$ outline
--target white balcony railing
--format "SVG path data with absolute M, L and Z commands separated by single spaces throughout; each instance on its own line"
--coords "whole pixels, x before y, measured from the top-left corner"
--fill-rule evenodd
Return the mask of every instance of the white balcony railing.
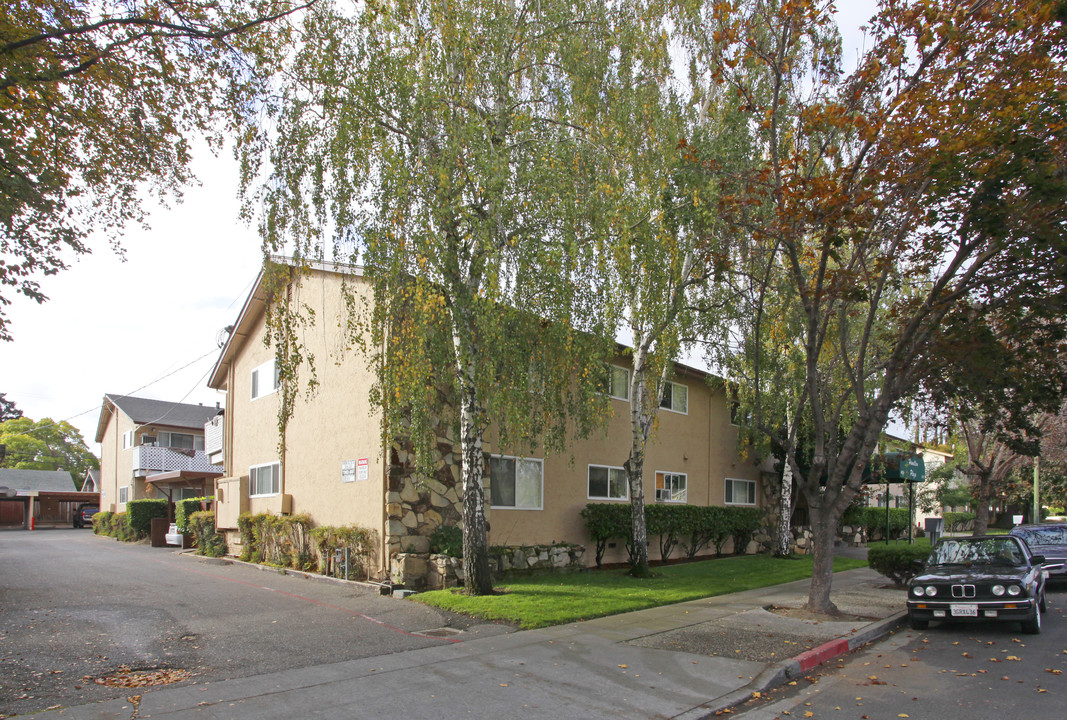
M 133 473 L 135 477 L 143 477 L 156 473 L 178 471 L 222 471 L 221 466 L 211 464 L 208 460 L 207 454 L 203 451 L 184 450 L 153 446 L 138 446 L 133 449 Z

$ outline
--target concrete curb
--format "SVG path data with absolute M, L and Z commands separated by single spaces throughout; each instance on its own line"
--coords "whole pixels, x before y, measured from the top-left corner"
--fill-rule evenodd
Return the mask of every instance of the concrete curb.
M 187 556 L 192 559 L 208 564 L 232 564 L 239 565 L 265 572 L 288 575 L 310 580 L 321 581 L 342 585 L 353 585 L 377 591 L 381 591 L 383 584 L 345 579 L 292 569 L 259 564 L 241 560 L 231 556 L 212 558 L 195 554 L 195 548 L 178 551 L 176 554 L 183 557 Z
M 753 698 L 754 693 L 763 693 L 804 675 L 810 670 L 830 660 L 860 648 L 894 631 L 904 623 L 907 613 L 902 611 L 885 619 L 872 623 L 848 638 L 837 638 L 785 661 L 769 666 L 744 687 L 715 699 L 709 703 L 692 709 L 684 713 L 673 716 L 672 720 L 706 720 L 721 715 L 724 711 L 744 703 Z

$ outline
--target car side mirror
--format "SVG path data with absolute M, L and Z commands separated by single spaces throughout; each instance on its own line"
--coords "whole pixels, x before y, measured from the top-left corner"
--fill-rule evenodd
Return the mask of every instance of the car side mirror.
M 1046 559 L 1044 555 L 1032 555 L 1030 559 L 1032 565 L 1037 565 L 1045 563 Z

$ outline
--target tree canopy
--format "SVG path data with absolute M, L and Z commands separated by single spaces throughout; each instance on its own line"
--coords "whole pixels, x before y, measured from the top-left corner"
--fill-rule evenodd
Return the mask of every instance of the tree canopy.
M 26 416 L 0 422 L 0 444 L 6 445 L 6 452 L 0 466 L 8 468 L 32 470 L 65 470 L 71 473 L 79 488 L 88 469 L 99 469 L 99 462 L 88 448 L 78 430 L 65 421 L 57 422 L 47 418 L 35 422 Z
M 176 193 L 193 178 L 190 168 L 192 142 L 203 137 L 218 148 L 226 132 L 240 127 L 241 119 L 257 113 L 263 79 L 245 59 L 254 50 L 262 62 L 271 62 L 274 43 L 267 39 L 276 29 L 266 23 L 302 6 L 288 0 L 105 0 L 96 4 L 73 0 L 20 0 L 0 6 L 0 339 L 11 340 L 4 309 L 13 291 L 44 302 L 39 279 L 65 269 L 71 258 L 91 251 L 90 235 L 97 233 L 117 248 L 124 225 L 146 222 L 140 199 L 147 192 L 163 198 Z

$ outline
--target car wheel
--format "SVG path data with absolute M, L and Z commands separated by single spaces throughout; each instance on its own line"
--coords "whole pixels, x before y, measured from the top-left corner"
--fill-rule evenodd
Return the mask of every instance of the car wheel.
M 1021 623 L 1022 632 L 1028 634 L 1040 634 L 1041 630 L 1041 619 L 1042 613 L 1039 607 L 1035 607 L 1033 614 L 1031 617 Z
M 929 621 L 917 618 L 909 615 L 909 624 L 912 630 L 926 630 L 929 626 Z

